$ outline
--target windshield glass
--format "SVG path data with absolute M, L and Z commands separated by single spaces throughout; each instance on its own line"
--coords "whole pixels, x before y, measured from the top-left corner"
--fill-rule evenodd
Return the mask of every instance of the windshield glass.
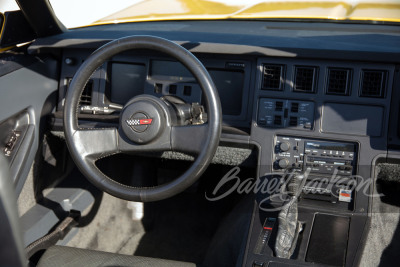
M 7 11 L 10 11 L 19 10 L 19 8 L 15 1 L 13 0 L 0 0 L 0 12 L 3 13 Z
M 293 0 L 271 0 L 267 1 L 251 0 L 133 0 L 99 0 L 93 1 L 71 0 L 49 0 L 58 18 L 69 28 L 91 25 L 102 24 L 145 21 L 176 20 L 228 19 L 313 19 L 337 21 L 361 21 L 368 23 L 379 21 L 386 22 L 400 22 L 400 0 L 346 0 L 342 1 L 322 0 L 305 1 Z

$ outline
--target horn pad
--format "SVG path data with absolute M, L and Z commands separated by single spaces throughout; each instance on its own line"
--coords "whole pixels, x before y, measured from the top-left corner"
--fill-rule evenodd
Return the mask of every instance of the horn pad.
M 124 108 L 120 117 L 120 127 L 127 138 L 132 141 L 138 144 L 145 144 L 149 143 L 159 137 L 165 127 L 166 118 L 163 109 L 155 101 L 143 99 L 130 101 Z

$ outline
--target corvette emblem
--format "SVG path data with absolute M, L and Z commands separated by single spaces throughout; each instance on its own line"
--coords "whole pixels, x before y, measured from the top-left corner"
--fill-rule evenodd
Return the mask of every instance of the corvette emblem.
M 151 125 L 153 119 L 128 119 L 130 120 L 126 120 L 126 123 L 130 126 L 148 125 Z

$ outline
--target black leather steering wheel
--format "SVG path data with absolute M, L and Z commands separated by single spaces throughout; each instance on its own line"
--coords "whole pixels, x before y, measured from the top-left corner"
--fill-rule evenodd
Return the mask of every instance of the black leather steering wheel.
M 84 61 L 73 78 L 67 93 L 64 110 L 64 131 L 68 148 L 74 161 L 82 173 L 98 188 L 121 199 L 144 202 L 161 200 L 182 192 L 196 181 L 209 165 L 217 149 L 221 133 L 221 124 L 222 116 L 220 100 L 215 86 L 208 72 L 199 60 L 187 50 L 178 44 L 162 38 L 150 36 L 132 36 L 111 41 L 98 49 Z M 181 126 L 175 125 L 171 107 L 168 102 L 150 95 L 140 95 L 130 100 L 124 107 L 121 113 L 118 128 L 80 128 L 78 124 L 78 103 L 84 87 L 95 70 L 118 53 L 134 49 L 148 49 L 162 52 L 180 61 L 194 76 L 202 89 L 207 109 L 207 123 L 199 125 L 193 125 Z M 176 151 L 198 155 L 189 169 L 179 177 L 171 182 L 153 187 L 133 187 L 119 183 L 107 176 L 98 169 L 95 162 L 100 159 L 116 153 L 136 153 L 148 151 Z

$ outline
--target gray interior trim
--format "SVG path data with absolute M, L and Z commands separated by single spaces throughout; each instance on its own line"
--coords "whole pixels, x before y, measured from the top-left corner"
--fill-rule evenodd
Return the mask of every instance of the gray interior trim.
M 29 114 L 29 125 L 35 128 L 29 130 L 29 134 L 34 137 L 31 144 L 26 143 L 27 147 L 23 150 L 23 155 L 17 156 L 23 156 L 24 160 L 15 173 L 15 184 L 17 196 L 21 191 L 33 162 L 36 153 L 39 146 L 40 127 L 45 127 L 44 123 L 46 118 L 45 115 L 51 112 L 53 103 L 55 103 L 58 84 L 57 72 L 58 66 L 57 61 L 49 58 L 17 70 L 0 77 L 0 88 L 2 99 L 2 104 L 0 107 L 0 123 L 26 109 L 27 109 Z
M 268 56 L 323 58 L 330 57 L 334 59 L 398 62 L 400 61 L 400 49 L 398 45 L 400 36 L 396 26 L 374 25 L 341 25 L 333 23 L 303 23 L 252 21 L 187 21 L 183 22 L 153 22 L 131 23 L 90 27 L 72 30 L 62 34 L 36 40 L 29 48 L 30 53 L 36 53 L 47 48 L 96 48 L 111 40 L 135 34 L 139 35 L 143 34 L 157 36 L 173 40 L 186 47 L 192 52 L 257 55 Z M 330 31 L 328 36 L 325 32 Z
M 53 208 L 54 204 L 58 205 L 63 210 L 55 210 L 58 212 L 67 212 L 73 209 L 82 212 L 94 203 L 94 196 L 88 191 L 84 189 L 70 188 L 55 188 L 44 191 L 45 202 L 49 203 L 53 203 L 53 206 L 46 207 L 42 204 L 37 204 L 35 205 L 25 213 L 24 213 L 20 219 L 22 229 L 24 244 L 26 246 L 47 234 L 60 220 Z
M 3 155 L 0 155 L 0 222 L 1 220 L 0 239 L 3 244 L 0 248 L 0 261 L 2 266 L 26 266 L 27 262 L 26 258 L 20 230 L 19 218 L 16 207 L 16 200 L 14 188 L 8 172 L 8 163 Z

